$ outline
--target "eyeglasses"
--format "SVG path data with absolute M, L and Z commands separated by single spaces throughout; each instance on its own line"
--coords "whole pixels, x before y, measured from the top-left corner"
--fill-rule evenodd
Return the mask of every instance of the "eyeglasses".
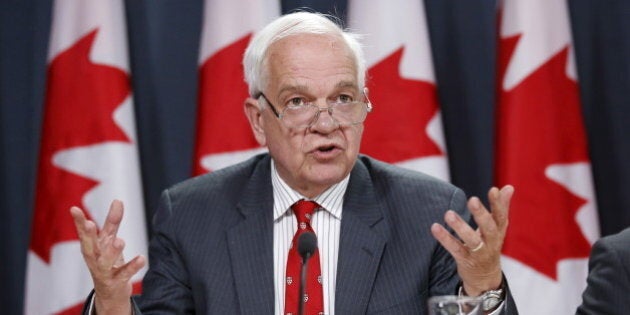
M 318 119 L 321 112 L 326 111 L 339 126 L 348 126 L 360 124 L 365 121 L 368 113 L 372 111 L 372 106 L 370 102 L 352 101 L 342 102 L 329 102 L 327 107 L 321 108 L 311 102 L 308 102 L 297 105 L 290 104 L 285 106 L 280 113 L 262 92 L 258 97 L 262 97 L 270 106 L 276 117 L 282 121 L 289 128 L 302 129 L 311 127 Z

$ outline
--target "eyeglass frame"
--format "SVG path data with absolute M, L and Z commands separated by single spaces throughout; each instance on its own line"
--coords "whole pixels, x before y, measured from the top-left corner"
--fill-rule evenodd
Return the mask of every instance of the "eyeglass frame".
M 294 127 L 297 128 L 309 128 L 318 121 L 321 111 L 327 111 L 333 120 L 340 126 L 342 126 L 340 122 L 335 119 L 332 113 L 335 105 L 322 108 L 322 107 L 317 106 L 313 103 L 309 103 L 308 106 L 312 106 L 318 109 L 317 113 L 315 114 L 314 118 L 308 125 L 304 126 Z M 279 113 L 273 104 L 266 96 L 263 92 L 259 92 L 255 99 L 259 99 L 261 96 L 270 106 L 275 116 L 286 125 L 286 123 L 283 119 L 285 111 L 287 107 L 283 108 L 282 113 Z M 363 123 L 367 117 L 367 115 L 371 112 L 373 108 L 371 102 L 364 92 L 367 102 L 353 101 L 353 103 L 362 103 L 366 105 L 366 114 L 365 118 L 361 121 L 348 124 L 343 126 L 348 126 L 357 125 Z

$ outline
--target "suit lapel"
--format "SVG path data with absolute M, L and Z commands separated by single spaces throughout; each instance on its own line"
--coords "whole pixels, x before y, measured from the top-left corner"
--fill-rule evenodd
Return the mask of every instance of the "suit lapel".
M 364 164 L 359 159 L 352 171 L 344 202 L 341 226 L 335 297 L 335 312 L 341 314 L 349 314 L 366 313 L 368 304 L 376 275 L 386 242 L 388 238 L 388 227 L 383 217 L 382 206 L 378 203 L 370 175 Z
M 270 314 L 274 312 L 273 248 L 273 216 L 272 212 L 273 200 L 270 172 L 270 160 L 268 156 L 260 161 L 253 172 L 248 184 L 242 194 L 241 200 L 237 206 L 243 217 L 241 222 L 228 230 L 228 244 L 240 309 L 241 314 L 253 314 L 257 313 Z

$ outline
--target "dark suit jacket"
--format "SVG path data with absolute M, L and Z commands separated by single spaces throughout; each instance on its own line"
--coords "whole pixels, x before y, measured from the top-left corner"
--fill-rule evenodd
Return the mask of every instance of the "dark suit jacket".
M 185 181 L 164 192 L 153 222 L 154 232 L 149 251 L 150 268 L 144 279 L 142 296 L 134 298 L 139 309 L 145 314 L 163 313 L 182 314 L 274 314 L 273 229 L 272 207 L 273 197 L 270 170 L 270 156 L 263 154 L 238 165 Z M 361 155 L 352 171 L 343 206 L 337 273 L 335 308 L 336 314 L 426 314 L 426 298 L 435 295 L 455 294 L 459 279 L 453 259 L 430 234 L 430 224 L 442 221 L 445 210 L 454 209 L 467 220 L 470 216 L 465 206 L 466 196 L 458 188 L 419 173 L 404 170 Z M 512 299 L 506 303 L 512 314 L 517 314 Z
M 602 238 L 595 243 L 592 250 L 589 262 L 589 275 L 587 281 L 588 285 L 583 294 L 583 302 L 575 314 L 626 314 L 630 313 L 630 228 L 628 228 L 617 234 Z

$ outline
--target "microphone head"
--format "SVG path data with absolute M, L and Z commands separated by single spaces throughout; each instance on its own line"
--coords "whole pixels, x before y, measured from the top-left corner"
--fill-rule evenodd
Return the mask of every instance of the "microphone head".
M 317 247 L 317 239 L 314 233 L 310 232 L 303 232 L 298 238 L 298 249 L 297 247 L 298 252 L 303 260 L 313 255 Z

